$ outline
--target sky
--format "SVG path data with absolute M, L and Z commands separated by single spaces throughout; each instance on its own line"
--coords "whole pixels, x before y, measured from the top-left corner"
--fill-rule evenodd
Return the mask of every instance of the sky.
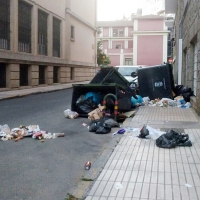
M 131 13 L 136 13 L 137 9 L 138 8 L 142 8 L 144 0 L 97 0 L 97 21 L 108 21 L 124 19 L 123 18 L 124 15 L 127 18 L 131 17 Z

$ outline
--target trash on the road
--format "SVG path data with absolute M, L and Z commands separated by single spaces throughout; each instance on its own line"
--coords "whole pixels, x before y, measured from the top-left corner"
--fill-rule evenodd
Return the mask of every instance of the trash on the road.
M 89 126 L 89 132 L 95 132 L 97 134 L 106 134 L 110 132 L 112 127 L 112 125 L 108 123 L 105 122 L 103 118 L 101 119 L 91 121 L 90 125 Z
M 102 118 L 103 116 L 103 112 L 102 112 L 105 107 L 100 105 L 99 103 L 98 107 L 99 108 L 97 108 L 91 112 L 89 113 L 88 114 L 88 118 L 91 120 L 97 120 Z
M 89 170 L 91 167 L 91 162 L 89 161 L 87 161 L 85 165 L 85 170 Z
M 167 131 L 164 135 L 163 133 L 159 138 L 156 139 L 156 146 L 162 148 L 174 148 L 178 146 L 189 147 L 193 146 L 192 145 L 192 142 L 190 141 L 189 136 L 188 134 L 178 133 L 173 130 L 171 130 Z
M 9 140 L 14 139 L 15 142 L 17 142 L 25 137 L 32 137 L 33 139 L 37 139 L 41 140 L 46 139 L 54 139 L 59 137 L 63 137 L 66 135 L 63 133 L 51 133 L 46 131 L 40 130 L 39 125 L 31 125 L 27 126 L 21 125 L 19 127 L 11 129 L 11 131 L 8 125 L 2 125 L 4 126 L 0 126 L 0 137 L 2 141 L 6 141 Z
M 126 129 L 122 128 L 112 134 L 112 136 L 116 135 L 117 134 L 124 134 L 126 131 Z
M 115 189 L 120 190 L 118 189 L 123 189 L 123 185 L 119 182 L 116 182 L 115 185 Z
M 65 118 L 66 117 L 70 119 L 74 119 L 78 117 L 79 115 L 77 112 L 73 111 L 72 111 L 69 109 L 68 109 L 64 111 Z

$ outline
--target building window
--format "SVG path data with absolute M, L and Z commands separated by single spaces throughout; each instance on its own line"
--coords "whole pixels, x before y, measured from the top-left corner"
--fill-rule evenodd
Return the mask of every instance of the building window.
M 6 88 L 6 64 L 4 63 L 0 63 L 0 88 Z
M 46 80 L 45 82 L 45 78 L 46 72 L 45 74 L 46 70 L 46 66 L 40 65 L 39 68 L 39 84 L 45 84 Z
M 124 30 L 120 29 L 122 30 L 119 30 L 119 37 L 123 37 L 124 35 Z
M 122 45 L 120 44 L 116 44 L 115 47 L 117 49 L 121 49 L 122 47 Z
M 70 80 L 74 80 L 74 75 L 75 71 L 73 67 L 70 67 Z
M 125 58 L 125 65 L 133 65 L 133 63 L 132 58 Z
M 113 37 L 118 37 L 118 29 L 113 29 Z
M 0 49 L 3 49 L 10 50 L 10 1 L 8 0 L 0 0 Z
M 53 83 L 59 83 L 59 75 L 60 67 L 58 66 L 53 66 Z
M 29 65 L 23 64 L 21 64 L 20 67 L 20 86 L 28 86 L 28 71 Z
M 60 25 L 61 23 L 59 19 L 53 18 L 53 56 L 56 57 L 60 57 Z
M 31 9 L 32 9 L 31 5 L 28 4 L 22 1 L 19 1 L 18 12 L 18 50 L 21 52 L 31 53 Z
M 75 30 L 74 26 L 71 26 L 71 40 L 74 40 L 75 38 Z
M 38 54 L 43 55 L 47 55 L 47 19 L 48 15 L 44 12 L 40 10 L 38 12 Z

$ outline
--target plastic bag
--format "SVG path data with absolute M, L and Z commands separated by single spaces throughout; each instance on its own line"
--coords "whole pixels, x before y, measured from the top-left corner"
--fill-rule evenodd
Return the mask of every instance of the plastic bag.
M 103 124 L 99 126 L 95 133 L 98 134 L 106 134 L 110 132 L 112 127 L 111 126 L 111 125 L 104 123 Z
M 64 111 L 65 118 L 66 117 L 70 119 L 74 119 L 78 117 L 79 115 L 77 112 L 73 111 L 72 111 L 69 109 L 68 109 Z
M 96 132 L 96 130 L 100 127 L 102 123 L 101 120 L 95 120 L 91 121 L 91 122 L 89 126 L 89 132 Z

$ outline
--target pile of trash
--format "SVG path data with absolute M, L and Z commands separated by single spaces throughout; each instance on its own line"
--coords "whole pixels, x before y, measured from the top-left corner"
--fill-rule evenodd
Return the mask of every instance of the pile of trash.
M 167 148 L 169 149 L 177 147 L 191 147 L 192 145 L 192 143 L 190 139 L 188 134 L 180 133 L 179 133 L 171 129 L 166 132 L 161 131 L 154 129 L 151 127 L 147 125 L 144 125 L 137 136 L 138 138 L 147 139 L 152 139 L 156 141 L 156 146 L 162 148 Z
M 40 142 L 44 142 L 44 139 L 54 139 L 59 137 L 63 137 L 66 135 L 63 133 L 52 133 L 47 131 L 41 130 L 40 131 L 39 125 L 31 125 L 27 126 L 21 125 L 19 127 L 11 129 L 9 127 L 6 123 L 5 125 L 0 126 L 0 139 L 3 141 L 12 140 L 12 139 L 16 142 L 24 138 L 25 137 L 32 137 L 33 139 L 37 139 L 42 141 Z

